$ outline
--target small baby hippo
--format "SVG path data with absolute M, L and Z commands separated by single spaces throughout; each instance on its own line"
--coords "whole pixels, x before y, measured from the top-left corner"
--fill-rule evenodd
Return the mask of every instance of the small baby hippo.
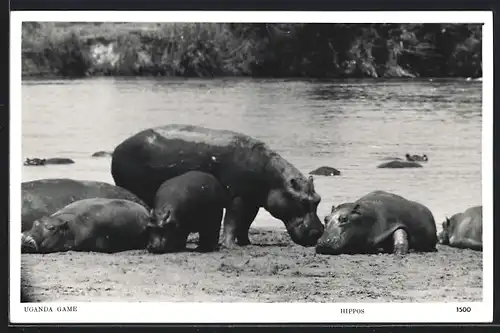
M 199 242 L 196 251 L 207 252 L 218 250 L 219 244 L 219 236 L 223 214 L 223 209 L 226 205 L 227 197 L 226 191 L 217 179 L 210 174 L 198 171 L 190 171 L 166 181 L 161 185 L 156 194 L 154 208 L 151 212 L 151 221 L 148 226 L 149 230 L 149 242 L 147 246 L 148 251 L 152 253 L 164 253 L 182 251 L 186 246 L 187 239 L 190 233 L 199 233 Z

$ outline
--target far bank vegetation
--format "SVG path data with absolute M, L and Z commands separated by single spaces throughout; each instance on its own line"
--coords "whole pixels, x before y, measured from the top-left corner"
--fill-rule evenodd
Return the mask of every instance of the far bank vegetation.
M 22 34 L 22 54 L 23 76 L 50 77 L 121 76 L 161 76 L 206 77 L 239 76 L 280 78 L 285 77 L 339 78 L 417 77 L 482 77 L 482 50 L 481 25 L 477 24 L 298 24 L 180 23 L 47 23 L 24 22 Z

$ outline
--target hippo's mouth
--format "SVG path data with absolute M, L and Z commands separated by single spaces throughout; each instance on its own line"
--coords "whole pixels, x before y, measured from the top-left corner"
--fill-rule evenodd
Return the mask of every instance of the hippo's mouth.
M 324 229 L 323 224 L 318 220 L 318 227 L 308 227 L 306 223 L 307 218 L 297 218 L 292 220 L 285 222 L 285 226 L 293 242 L 304 247 L 311 247 L 316 245 L 318 240 L 322 236 Z

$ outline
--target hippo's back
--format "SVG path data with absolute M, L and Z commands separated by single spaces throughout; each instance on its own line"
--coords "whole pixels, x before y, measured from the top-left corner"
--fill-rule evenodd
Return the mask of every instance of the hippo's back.
M 482 205 L 478 206 L 474 206 L 469 208 L 465 210 L 463 214 L 479 220 L 482 221 L 482 216 L 483 210 Z
M 84 217 L 78 220 L 80 223 L 84 223 L 112 227 L 113 225 L 118 227 L 132 224 L 133 225 L 139 224 L 145 226 L 149 219 L 149 211 L 142 205 L 132 201 L 124 199 L 102 198 L 89 198 L 75 201 L 71 203 L 54 213 L 52 216 L 64 215 L 78 217 Z
M 201 204 L 212 206 L 224 206 L 227 202 L 227 193 L 222 185 L 213 175 L 199 171 L 189 171 L 189 172 L 165 181 L 160 187 L 157 193 L 155 206 L 161 205 L 165 201 L 182 201 L 185 203 L 190 202 L 197 207 Z
M 45 179 L 26 182 L 22 183 L 22 231 L 29 230 L 33 222 L 43 216 L 47 216 L 75 201 L 90 198 L 109 198 L 126 199 L 145 206 L 145 203 L 136 196 L 125 189 L 104 182 L 90 181 L 83 181 L 64 178 L 56 178 L 54 179 Z
M 144 130 L 126 139 L 116 147 L 112 155 L 111 172 L 114 180 L 117 185 L 125 188 L 137 195 L 149 205 L 153 205 L 156 192 L 164 181 L 181 175 L 189 171 L 195 170 L 213 174 L 225 187 L 235 179 L 234 175 L 246 172 L 243 168 L 256 161 L 250 157 L 255 147 L 264 147 L 263 143 L 243 134 L 226 130 L 216 130 L 197 126 L 173 124 Z
M 407 199 L 399 195 L 393 193 L 382 191 L 373 191 L 362 197 L 357 201 L 369 202 L 376 206 L 381 207 L 383 211 L 382 215 L 389 218 L 389 223 L 395 223 L 395 221 L 402 223 L 406 226 L 413 247 L 417 248 L 421 247 L 426 248 L 435 246 L 437 243 L 437 232 L 435 220 L 433 215 L 429 208 L 418 202 Z M 390 224 L 382 228 L 390 227 Z

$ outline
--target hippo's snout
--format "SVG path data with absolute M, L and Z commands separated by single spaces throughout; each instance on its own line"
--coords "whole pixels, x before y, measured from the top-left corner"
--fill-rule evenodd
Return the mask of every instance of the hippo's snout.
M 25 235 L 26 234 L 21 234 L 21 253 L 36 253 L 38 250 L 38 246 L 36 242 L 33 238 L 33 237 Z
M 318 243 L 316 246 L 316 253 L 321 254 L 341 254 L 342 252 L 341 239 L 339 238 L 323 238 L 318 241 Z
M 311 214 L 305 218 L 298 218 L 285 223 L 285 225 L 290 236 L 295 243 L 305 247 L 310 247 L 315 246 L 318 240 L 322 235 L 324 231 L 324 226 L 320 221 L 316 214 Z

